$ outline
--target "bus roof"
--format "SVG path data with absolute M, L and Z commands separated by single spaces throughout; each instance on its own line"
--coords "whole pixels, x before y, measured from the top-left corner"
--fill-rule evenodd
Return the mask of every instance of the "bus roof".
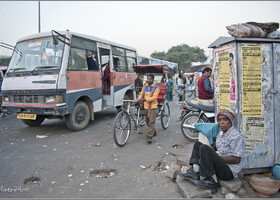
M 129 50 L 136 51 L 136 49 L 132 47 L 124 45 L 118 43 L 103 39 L 94 36 L 78 33 L 69 31 L 56 31 L 60 33 L 60 34 L 67 35 L 67 32 L 69 32 L 70 35 L 73 35 L 89 39 L 99 42 L 115 46 L 124 48 Z M 44 32 L 30 35 L 19 39 L 17 42 L 28 40 L 36 38 L 51 36 L 52 36 L 51 31 L 47 32 Z

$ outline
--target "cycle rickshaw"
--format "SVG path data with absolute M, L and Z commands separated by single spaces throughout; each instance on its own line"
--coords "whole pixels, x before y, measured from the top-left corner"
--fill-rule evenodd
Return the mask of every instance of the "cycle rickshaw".
M 137 130 L 137 134 L 139 132 L 139 128 L 145 125 L 146 121 L 145 115 L 138 102 L 134 100 L 123 100 L 123 105 L 121 111 L 116 115 L 113 128 L 114 138 L 115 143 L 120 147 L 125 145 L 128 140 L 129 136 L 131 132 L 131 127 L 132 121 L 134 126 L 134 130 Z M 160 83 L 156 83 L 160 90 L 158 97 L 157 96 L 158 105 L 156 119 L 160 119 L 163 129 L 165 129 L 169 126 L 170 118 L 170 109 L 167 99 L 166 101 L 167 95 L 167 83 L 158 82 Z M 169 69 L 167 65 L 134 65 L 133 68 L 136 73 L 149 74 L 153 74 L 157 75 L 159 74 L 166 78 L 164 80 L 168 80 Z

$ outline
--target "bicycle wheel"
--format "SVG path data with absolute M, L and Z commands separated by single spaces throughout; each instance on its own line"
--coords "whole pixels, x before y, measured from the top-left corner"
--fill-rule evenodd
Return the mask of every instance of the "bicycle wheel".
M 170 118 L 170 111 L 169 104 L 167 103 L 163 105 L 163 108 L 161 114 L 161 124 L 163 128 L 164 129 L 165 129 L 169 126 Z
M 114 122 L 113 132 L 114 134 L 114 140 L 117 145 L 121 147 L 125 145 L 128 140 L 129 136 L 131 132 L 131 123 L 130 118 L 127 112 L 123 111 L 120 111 L 117 115 Z
M 192 130 L 188 128 L 184 128 L 184 124 L 189 125 L 193 125 L 197 123 L 204 123 L 208 120 L 203 118 L 203 117 L 199 119 L 199 114 L 195 113 L 191 113 L 191 114 L 186 115 L 183 119 L 181 123 L 181 129 L 182 133 L 189 141 L 193 142 L 198 141 L 198 137 L 199 133 L 197 130 Z

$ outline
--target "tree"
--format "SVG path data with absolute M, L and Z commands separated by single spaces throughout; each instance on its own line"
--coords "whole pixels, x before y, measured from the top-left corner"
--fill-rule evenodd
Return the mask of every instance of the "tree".
M 196 46 L 194 47 L 190 47 L 190 46 L 186 44 L 182 44 L 180 45 L 174 46 L 170 48 L 167 52 L 168 53 L 162 52 L 156 52 L 158 51 L 153 52 L 150 56 L 153 58 L 170 61 L 171 62 L 177 63 L 179 68 L 183 68 L 186 69 L 190 67 L 192 62 L 204 62 L 207 58 L 205 54 L 204 50 Z
M 158 59 L 163 60 L 165 59 L 166 55 L 164 51 L 162 52 L 158 52 L 157 51 L 153 52 L 150 56 L 150 57 Z

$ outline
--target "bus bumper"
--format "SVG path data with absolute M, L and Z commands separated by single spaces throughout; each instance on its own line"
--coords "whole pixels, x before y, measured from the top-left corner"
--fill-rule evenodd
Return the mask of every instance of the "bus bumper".
M 52 107 L 24 107 L 10 106 L 2 105 L 2 112 L 5 113 L 21 113 L 32 114 L 48 116 L 65 116 L 66 114 L 66 106 Z

